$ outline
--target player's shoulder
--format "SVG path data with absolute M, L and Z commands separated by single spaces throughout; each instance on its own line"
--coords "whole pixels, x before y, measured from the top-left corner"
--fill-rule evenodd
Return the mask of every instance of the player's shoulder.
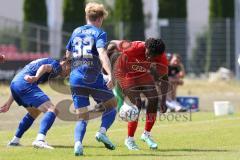
M 50 57 L 49 58 L 49 64 L 51 64 L 55 66 L 60 66 L 60 60 Z
M 51 64 L 55 63 L 58 64 L 59 62 L 59 61 L 51 57 L 48 57 L 46 58 L 37 59 L 35 62 L 37 62 L 43 64 Z
M 75 29 L 73 33 L 73 35 L 74 37 L 81 34 L 82 35 L 90 35 L 96 38 L 103 35 L 106 35 L 106 32 L 102 29 L 92 25 L 87 25 L 89 24 L 82 26 L 81 26 Z
M 59 60 L 55 59 L 51 57 L 48 57 L 48 59 L 50 62 L 54 62 L 59 63 Z
M 131 44 L 132 47 L 137 48 L 144 48 L 145 50 L 145 42 L 141 41 L 132 41 Z
M 96 29 L 96 35 L 95 33 L 96 37 L 104 36 L 108 35 L 107 34 L 104 30 L 100 28 L 94 27 L 95 31 Z
M 165 52 L 155 57 L 155 60 L 163 64 L 168 65 L 168 63 L 167 54 Z
M 139 49 L 145 49 L 145 43 L 142 41 L 130 41 L 122 40 L 119 45 L 120 50 L 127 51 L 131 51 L 129 50 L 134 51 L 135 51 Z
M 135 56 L 140 56 L 145 55 L 145 42 L 141 41 L 133 41 L 131 44 L 131 50 L 134 52 Z
M 106 32 L 102 29 L 92 25 L 85 25 L 86 29 L 90 31 L 88 32 L 92 32 L 88 34 L 91 34 L 97 36 L 97 37 L 103 34 L 106 34 Z
M 83 26 L 80 26 L 74 29 L 72 34 L 75 35 L 81 33 L 81 32 L 83 28 Z

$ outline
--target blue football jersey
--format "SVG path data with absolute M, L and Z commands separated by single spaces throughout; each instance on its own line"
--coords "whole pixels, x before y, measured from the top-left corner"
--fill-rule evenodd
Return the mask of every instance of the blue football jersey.
M 56 60 L 51 58 L 41 58 L 43 59 L 38 59 L 34 61 L 33 61 L 27 65 L 16 75 L 12 81 L 13 82 L 20 82 L 23 86 L 24 88 L 24 85 L 28 85 L 30 83 L 23 79 L 26 75 L 35 76 L 38 70 L 42 65 L 49 64 L 52 66 L 52 70 L 51 73 L 46 73 L 41 76 L 37 82 L 34 82 L 37 84 L 47 82 L 49 78 L 53 78 L 59 75 L 59 74 L 62 70 L 60 63 Z
M 107 42 L 107 33 L 102 30 L 92 25 L 85 25 L 75 29 L 66 47 L 66 49 L 72 53 L 72 68 L 70 78 L 70 83 L 72 82 L 71 79 L 74 81 L 71 77 L 77 77 L 78 81 L 80 79 L 84 80 L 84 82 L 88 82 L 91 83 L 95 82 L 97 78 L 101 72 L 102 67 L 101 62 L 99 58 L 99 54 L 97 50 L 97 48 L 104 48 Z

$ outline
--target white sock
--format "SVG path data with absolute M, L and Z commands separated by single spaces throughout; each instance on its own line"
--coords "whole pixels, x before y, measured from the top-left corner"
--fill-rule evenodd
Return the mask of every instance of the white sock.
M 106 128 L 102 127 L 99 129 L 99 131 L 100 133 L 105 134 L 106 134 Z
M 129 135 L 128 140 L 133 141 L 134 141 L 134 137 L 130 137 Z
M 76 141 L 75 144 L 75 146 L 82 146 L 82 143 L 80 141 Z
M 36 140 L 39 141 L 45 141 L 45 138 L 46 136 L 40 133 L 37 135 L 37 136 Z
M 13 143 L 19 143 L 20 142 L 20 138 L 19 138 L 15 136 L 14 136 L 12 140 L 10 141 Z
M 146 136 L 150 136 L 150 132 L 149 132 L 145 130 L 144 133 Z

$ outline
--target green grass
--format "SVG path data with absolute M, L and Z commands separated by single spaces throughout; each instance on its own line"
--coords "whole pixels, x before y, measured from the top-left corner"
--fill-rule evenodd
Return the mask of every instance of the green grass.
M 128 151 L 124 145 L 124 141 L 127 133 L 127 123 L 117 120 L 107 134 L 117 146 L 116 151 L 110 151 L 104 148 L 102 144 L 98 143 L 94 138 L 95 134 L 99 127 L 100 119 L 95 120 L 90 122 L 87 131 L 84 141 L 84 157 L 74 157 L 73 152 L 73 144 L 74 122 L 67 122 L 57 121 L 47 136 L 47 140 L 50 144 L 55 146 L 55 150 L 51 151 L 47 150 L 37 150 L 31 147 L 31 143 L 35 139 L 38 129 L 39 118 L 36 123 L 24 136 L 21 142 L 24 147 L 16 148 L 8 148 L 6 145 L 13 135 L 19 121 L 26 112 L 22 107 L 16 107 L 15 103 L 7 114 L 0 114 L 0 160 L 63 160 L 86 159 L 96 160 L 100 159 L 135 160 L 176 160 L 240 160 L 240 107 L 239 103 L 240 91 L 239 82 L 222 82 L 212 83 L 202 80 L 185 80 L 185 84 L 179 88 L 178 95 L 183 96 L 198 96 L 200 101 L 200 110 L 206 112 L 192 113 L 191 121 L 181 120 L 179 122 L 173 121 L 161 121 L 158 119 L 152 131 L 152 135 L 159 145 L 159 149 L 156 151 L 149 150 L 146 144 L 139 140 L 141 134 L 144 128 L 144 121 L 141 119 L 135 138 L 137 143 L 141 149 L 140 151 Z M 215 117 L 212 112 L 213 108 L 213 101 L 218 100 L 228 100 L 233 104 L 237 113 L 231 116 Z M 51 98 L 54 104 L 65 98 L 71 99 L 71 95 L 66 95 L 60 94 L 50 89 L 48 85 L 43 85 L 42 88 Z M 8 88 L 5 84 L 0 84 L 0 105 L 2 105 L 10 93 Z M 189 116 L 187 120 L 191 118 Z
M 30 146 L 37 133 L 38 125 L 36 125 L 25 134 L 22 140 L 23 147 L 15 148 L 10 148 L 6 147 L 7 142 L 11 139 L 14 133 L 14 130 L 8 130 L 0 131 L 0 160 L 36 160 L 40 159 L 55 160 L 93 159 L 96 160 L 100 159 L 137 160 L 176 160 L 229 160 L 240 160 L 240 125 L 239 123 L 240 117 L 239 113 L 231 116 L 215 117 L 212 113 L 202 112 L 198 113 L 193 113 L 191 119 L 193 121 L 182 121 L 178 122 L 174 121 L 169 122 L 165 121 L 161 121 L 158 119 L 152 131 L 152 134 L 159 145 L 159 149 L 155 151 L 149 149 L 145 143 L 139 140 L 141 134 L 144 128 L 144 122 L 141 120 L 135 137 L 137 143 L 141 149 L 140 151 L 128 151 L 124 145 L 124 141 L 127 132 L 126 123 L 117 119 L 111 129 L 109 130 L 108 135 L 117 146 L 116 150 L 112 151 L 105 149 L 102 144 L 97 142 L 94 137 L 95 134 L 98 129 L 100 119 L 94 120 L 89 123 L 86 135 L 84 141 L 84 157 L 74 157 L 73 152 L 73 142 L 74 122 L 57 122 L 53 127 L 49 133 L 47 139 L 49 143 L 56 147 L 54 151 L 35 149 Z

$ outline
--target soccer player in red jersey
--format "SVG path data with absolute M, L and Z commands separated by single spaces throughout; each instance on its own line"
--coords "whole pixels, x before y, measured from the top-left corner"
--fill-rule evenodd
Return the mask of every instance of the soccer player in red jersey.
M 165 46 L 164 42 L 160 39 L 149 38 L 145 42 L 139 41 L 128 42 L 126 41 L 111 41 L 107 48 L 110 59 L 113 66 L 113 72 L 115 77 L 117 88 L 117 92 L 122 89 L 122 94 L 127 97 L 134 104 L 140 109 L 144 104 L 141 99 L 142 95 L 146 97 L 148 101 L 146 108 L 146 115 L 145 130 L 140 139 L 147 143 L 150 149 L 157 149 L 157 145 L 151 137 L 150 133 L 156 119 L 159 99 L 160 101 L 159 95 L 161 97 L 160 110 L 161 113 L 165 113 L 167 109 L 165 102 L 166 102 L 166 95 L 168 88 L 168 63 L 167 58 L 165 52 Z M 134 140 L 134 136 L 138 123 L 138 121 L 128 122 L 128 138 L 126 138 L 125 143 L 129 150 L 137 150 L 139 149 Z M 121 51 L 121 54 L 117 53 Z

